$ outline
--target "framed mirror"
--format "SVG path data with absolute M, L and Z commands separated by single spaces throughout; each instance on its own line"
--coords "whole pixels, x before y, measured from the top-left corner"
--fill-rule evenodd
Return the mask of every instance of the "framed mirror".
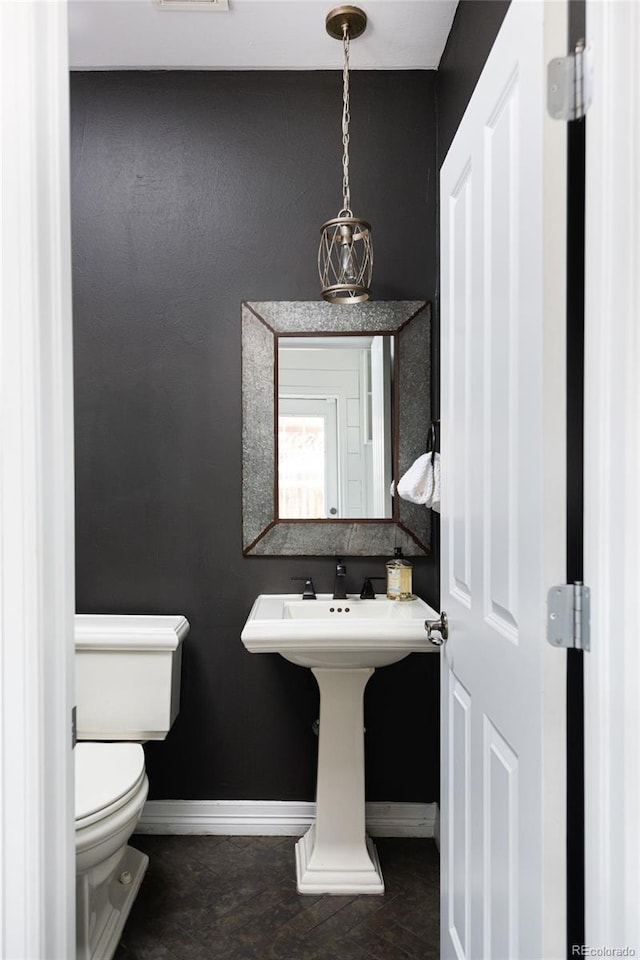
M 396 545 L 409 557 L 428 553 L 430 538 L 430 511 L 392 495 L 391 486 L 425 450 L 430 420 L 430 304 L 420 301 L 365 302 L 340 309 L 325 302 L 247 302 L 242 305 L 243 554 L 248 556 L 391 555 Z

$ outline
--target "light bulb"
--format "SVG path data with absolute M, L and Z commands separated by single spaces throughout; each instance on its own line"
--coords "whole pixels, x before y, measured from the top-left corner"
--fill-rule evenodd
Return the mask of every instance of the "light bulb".
M 353 232 L 351 227 L 343 224 L 339 227 L 341 247 L 340 254 L 341 282 L 350 283 L 355 283 L 357 279 L 356 265 L 354 259 L 352 246 Z

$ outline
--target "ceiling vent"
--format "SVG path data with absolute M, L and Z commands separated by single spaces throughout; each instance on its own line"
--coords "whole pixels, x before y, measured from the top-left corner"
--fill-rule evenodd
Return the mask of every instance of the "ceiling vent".
M 229 10 L 229 0 L 153 0 L 154 4 L 159 10 L 174 11 L 201 11 L 224 12 Z

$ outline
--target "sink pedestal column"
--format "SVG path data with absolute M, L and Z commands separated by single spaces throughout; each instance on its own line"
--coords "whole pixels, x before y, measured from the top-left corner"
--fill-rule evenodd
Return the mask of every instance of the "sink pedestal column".
M 296 845 L 297 888 L 300 893 L 319 894 L 383 894 L 384 885 L 375 847 L 365 832 L 364 725 L 363 698 L 365 686 L 375 669 L 369 668 L 317 668 L 311 668 L 320 688 L 320 713 L 316 819 L 315 823 Z

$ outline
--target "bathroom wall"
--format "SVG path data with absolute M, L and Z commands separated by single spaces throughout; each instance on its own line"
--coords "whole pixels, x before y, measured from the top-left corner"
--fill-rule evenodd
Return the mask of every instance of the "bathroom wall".
M 256 593 L 289 591 L 293 575 L 313 575 L 318 591 L 333 587 L 331 558 L 243 558 L 241 550 L 241 441 L 240 300 L 319 299 L 316 254 L 320 225 L 341 207 L 340 73 L 260 73 L 102 72 L 71 75 L 76 432 L 77 608 L 79 612 L 184 613 L 192 624 L 184 656 L 182 711 L 166 742 L 146 746 L 152 798 L 197 799 L 313 799 L 317 741 L 310 727 L 318 714 L 318 696 L 312 674 L 274 655 L 252 656 L 241 647 L 240 631 Z M 375 246 L 374 297 L 378 299 L 434 299 L 436 284 L 436 159 L 435 78 L 432 72 L 356 73 L 352 76 L 352 195 L 354 212 L 373 222 Z M 367 795 L 370 800 L 432 801 L 438 798 L 438 657 L 413 657 L 374 674 L 366 696 Z M 415 561 L 414 589 L 437 606 L 437 558 Z M 384 558 L 347 559 L 349 590 L 359 589 L 364 574 L 384 574 Z
M 441 60 L 437 74 L 437 100 L 438 171 L 441 166 L 469 101 L 510 3 L 510 0 L 460 0 Z

